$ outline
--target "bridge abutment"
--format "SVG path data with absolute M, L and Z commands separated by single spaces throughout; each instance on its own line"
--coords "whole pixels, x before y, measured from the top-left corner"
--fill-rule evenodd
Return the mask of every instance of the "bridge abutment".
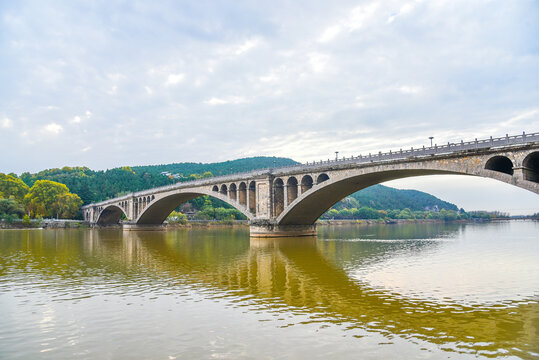
M 316 236 L 317 233 L 316 228 L 316 224 L 310 225 L 287 225 L 265 224 L 250 224 L 250 236 L 257 238 L 266 238 L 289 237 Z

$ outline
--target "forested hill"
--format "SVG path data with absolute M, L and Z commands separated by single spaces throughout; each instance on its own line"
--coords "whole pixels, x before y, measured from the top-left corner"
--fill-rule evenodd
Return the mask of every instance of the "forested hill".
M 158 165 L 142 166 L 136 166 L 131 168 L 136 172 L 141 173 L 149 172 L 147 173 L 159 174 L 163 172 L 168 172 L 172 174 L 178 174 L 188 176 L 191 174 L 202 174 L 206 172 L 210 172 L 215 176 L 225 175 L 233 173 L 246 172 L 253 170 L 274 167 L 282 167 L 297 164 L 297 162 L 289 158 L 271 157 L 252 157 L 216 163 L 178 163 Z
M 65 167 L 61 169 L 49 169 L 34 174 L 24 173 L 19 177 L 30 187 L 37 180 L 51 180 L 65 184 L 71 192 L 79 195 L 85 204 L 96 202 L 115 197 L 132 192 L 170 184 L 180 181 L 187 181 L 199 178 L 223 175 L 265 168 L 292 165 L 298 163 L 290 159 L 275 157 L 253 157 L 217 163 L 181 163 L 158 165 L 115 168 L 103 171 L 95 171 L 85 167 Z M 368 207 L 379 210 L 397 209 L 401 210 L 407 208 L 413 211 L 422 211 L 426 209 L 435 209 L 458 210 L 455 205 L 444 201 L 426 193 L 414 190 L 400 190 L 381 185 L 375 185 L 352 195 L 335 205 L 335 209 Z
M 396 209 L 401 210 L 407 208 L 413 211 L 436 210 L 458 210 L 457 206 L 451 203 L 447 202 L 427 193 L 415 190 L 402 190 L 389 187 L 382 185 L 375 185 L 353 194 L 333 207 L 337 209 L 346 208 L 359 208 L 363 206 L 379 210 Z
M 142 166 L 115 168 L 103 171 L 95 171 L 85 167 L 64 167 L 60 169 L 47 169 L 34 174 L 26 172 L 19 177 L 30 187 L 38 180 L 50 180 L 65 184 L 71 192 L 79 195 L 85 204 L 93 203 L 122 195 L 128 193 L 171 184 L 181 181 L 188 181 L 203 177 L 223 175 L 240 172 L 266 168 L 274 166 L 286 166 L 298 163 L 288 158 L 272 157 L 253 157 L 217 163 L 179 163 L 162 165 Z M 171 176 L 163 176 L 161 172 L 168 172 Z

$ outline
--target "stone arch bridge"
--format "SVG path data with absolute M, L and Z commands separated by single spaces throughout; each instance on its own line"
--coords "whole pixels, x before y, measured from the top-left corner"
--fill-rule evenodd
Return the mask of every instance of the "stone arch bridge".
M 203 195 L 209 195 L 224 201 L 239 210 L 249 219 L 251 236 L 294 236 L 315 234 L 315 221 L 330 207 L 352 193 L 378 183 L 401 178 L 426 175 L 453 174 L 476 176 L 495 179 L 539 194 L 539 133 L 527 134 L 471 141 L 396 151 L 301 164 L 287 167 L 261 170 L 182 183 L 146 190 L 82 207 L 85 220 L 96 225 L 107 225 L 118 224 L 124 214 L 128 220 L 123 222 L 126 229 L 159 228 L 171 212 L 183 203 Z

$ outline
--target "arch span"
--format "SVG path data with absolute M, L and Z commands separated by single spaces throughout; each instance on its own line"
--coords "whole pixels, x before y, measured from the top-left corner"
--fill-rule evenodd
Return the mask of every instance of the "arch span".
M 274 212 L 275 216 L 278 216 L 284 209 L 284 183 L 282 179 L 280 178 L 276 178 L 273 183 L 274 203 Z
M 229 197 L 235 201 L 236 201 L 237 197 L 237 187 L 235 183 L 231 183 L 229 189 Z
M 513 175 L 514 172 L 513 167 L 514 166 L 512 161 L 507 157 L 498 155 L 498 156 L 491 157 L 486 163 L 485 165 L 485 169 L 499 172 L 511 175 Z
M 312 188 L 313 186 L 313 179 L 310 175 L 306 175 L 302 177 L 301 184 L 301 192 L 302 194 L 306 192 Z
M 113 225 L 119 223 L 123 215 L 127 215 L 121 207 L 114 205 L 109 205 L 102 210 L 99 215 L 97 222 L 98 225 Z
M 539 183 L 539 151 L 531 153 L 527 155 L 523 161 L 524 175 L 524 179 L 537 183 Z
M 513 180 L 512 176 L 508 174 L 498 174 L 491 176 L 491 171 L 482 169 L 473 173 L 469 173 L 462 171 L 418 168 L 400 169 L 394 169 L 388 168 L 387 170 L 377 169 L 371 172 L 351 174 L 336 178 L 332 178 L 314 186 L 303 193 L 286 208 L 275 221 L 279 225 L 313 225 L 319 217 L 336 203 L 353 193 L 373 185 L 392 180 L 403 178 L 428 175 L 439 175 L 446 174 L 480 176 L 494 179 L 524 188 L 537 194 L 537 187 L 534 187 L 531 182 L 527 181 L 517 184 Z
M 201 196 L 207 195 L 223 201 L 236 209 L 246 216 L 250 220 L 252 219 L 252 215 L 242 206 L 241 206 L 226 195 L 209 191 L 188 191 L 184 192 L 176 192 L 156 199 L 147 206 L 135 221 L 137 225 L 158 225 L 163 223 L 172 211 L 183 203 Z
M 329 176 L 325 173 L 320 174 L 317 178 L 317 184 L 319 184 L 325 181 L 329 180 Z
M 291 203 L 297 198 L 298 194 L 298 182 L 296 177 L 292 176 L 288 178 L 286 186 L 287 190 L 287 206 Z

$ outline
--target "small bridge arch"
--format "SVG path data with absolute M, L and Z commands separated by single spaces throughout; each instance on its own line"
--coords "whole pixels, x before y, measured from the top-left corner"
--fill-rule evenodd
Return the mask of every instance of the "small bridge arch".
M 535 151 L 528 154 L 523 160 L 523 170 L 524 180 L 526 180 L 534 182 L 539 183 L 539 151 Z
M 138 225 L 153 225 L 162 224 L 174 209 L 184 203 L 201 196 L 208 195 L 217 199 L 221 200 L 244 214 L 250 221 L 254 215 L 238 202 L 226 193 L 227 186 L 223 184 L 221 188 L 222 191 L 216 192 L 213 188 L 209 191 L 202 189 L 197 189 L 182 191 L 176 191 L 163 194 L 155 198 L 138 216 L 134 221 Z
M 122 207 L 115 205 L 110 205 L 103 208 L 100 212 L 97 219 L 96 223 L 99 225 L 107 225 L 118 224 L 123 216 L 127 216 L 127 214 Z

